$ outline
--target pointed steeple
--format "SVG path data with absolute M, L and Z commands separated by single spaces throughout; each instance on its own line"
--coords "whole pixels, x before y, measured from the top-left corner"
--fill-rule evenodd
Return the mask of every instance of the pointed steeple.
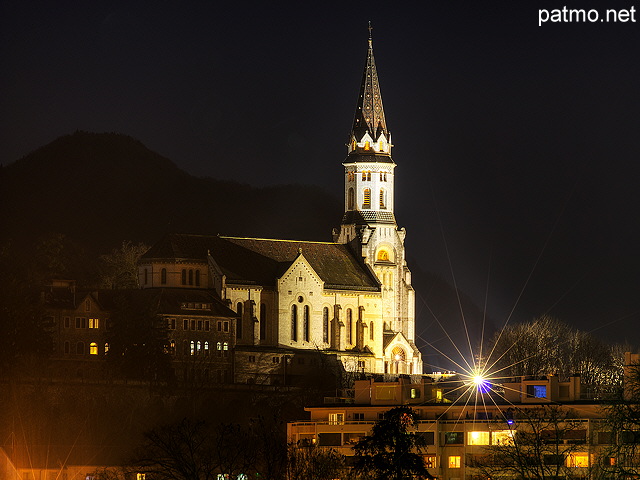
M 367 54 L 359 96 L 357 103 L 352 130 L 348 147 L 349 154 L 381 154 L 390 157 L 391 144 L 389 132 L 387 128 L 379 83 L 373 51 L 371 32 L 372 28 L 369 21 L 369 33 Z

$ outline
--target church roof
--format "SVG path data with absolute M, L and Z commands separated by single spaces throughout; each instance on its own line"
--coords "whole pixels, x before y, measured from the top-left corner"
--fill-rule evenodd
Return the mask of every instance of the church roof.
M 388 139 L 388 134 L 375 62 L 372 45 L 371 26 L 369 26 L 369 34 L 367 56 L 358 100 L 355 113 L 353 127 L 353 132 L 357 138 L 361 138 L 367 131 L 375 141 L 382 132 Z
M 169 234 L 143 255 L 142 261 L 154 259 L 206 262 L 207 254 L 211 255 L 226 277 L 227 284 L 253 284 L 272 287 L 301 253 L 324 282 L 326 288 L 379 291 L 379 283 L 374 274 L 362 259 L 357 258 L 345 244 L 325 242 L 293 241 L 289 240 L 210 236 L 179 234 Z

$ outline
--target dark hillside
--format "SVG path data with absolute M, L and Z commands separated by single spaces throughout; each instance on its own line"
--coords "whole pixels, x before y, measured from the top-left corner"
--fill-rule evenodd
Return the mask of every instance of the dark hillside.
M 340 201 L 316 187 L 292 185 L 258 189 L 237 183 L 194 177 L 179 169 L 169 160 L 149 150 L 138 141 L 124 135 L 78 132 L 58 139 L 0 170 L 0 235 L 3 240 L 10 238 L 22 242 L 50 232 L 62 233 L 94 252 L 105 252 L 119 245 L 123 239 L 152 243 L 165 232 L 180 232 L 290 238 L 309 240 L 330 240 L 331 229 L 339 220 L 341 213 Z M 211 159 L 220 162 L 225 159 Z

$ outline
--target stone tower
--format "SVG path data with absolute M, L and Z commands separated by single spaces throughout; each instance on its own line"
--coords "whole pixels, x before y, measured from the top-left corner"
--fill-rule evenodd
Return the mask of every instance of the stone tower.
M 415 352 L 386 352 L 390 364 L 398 364 L 398 356 L 416 359 L 420 355 L 415 346 L 415 297 L 410 272 L 406 264 L 404 243 L 406 232 L 397 226 L 394 213 L 394 172 L 396 165 L 391 156 L 391 135 L 387 127 L 373 51 L 371 30 L 369 26 L 368 48 L 363 76 L 352 128 L 347 146 L 347 157 L 344 161 L 345 186 L 344 191 L 345 209 L 340 228 L 334 231 L 334 241 L 349 244 L 375 272 L 382 285 L 384 330 L 388 338 L 396 334 L 402 334 Z

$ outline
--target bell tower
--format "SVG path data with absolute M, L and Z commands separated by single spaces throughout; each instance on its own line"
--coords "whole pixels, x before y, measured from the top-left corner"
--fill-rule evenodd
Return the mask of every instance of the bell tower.
M 369 24 L 368 47 L 363 75 L 352 127 L 347 146 L 347 156 L 343 163 L 344 169 L 344 189 L 345 209 L 340 228 L 334 230 L 334 241 L 350 245 L 374 271 L 382 285 L 383 297 L 383 328 L 386 335 L 401 333 L 411 344 L 415 351 L 415 297 L 410 272 L 406 264 L 404 244 L 406 230 L 397 226 L 394 211 L 394 173 L 396 165 L 391 156 L 391 135 L 387 127 L 372 44 L 371 25 Z

